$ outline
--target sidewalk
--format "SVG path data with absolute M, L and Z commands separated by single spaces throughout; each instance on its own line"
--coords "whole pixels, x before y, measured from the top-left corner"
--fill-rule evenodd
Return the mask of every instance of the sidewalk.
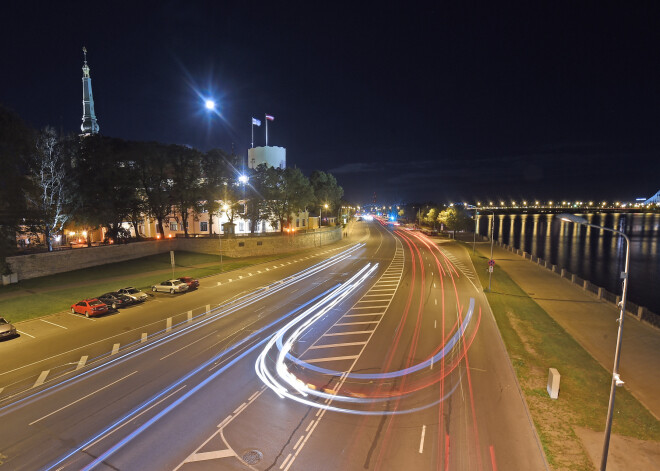
M 576 340 L 611 374 L 613 368 L 617 334 L 619 310 L 612 304 L 597 298 L 569 281 L 546 269 L 538 266 L 529 260 L 499 247 L 494 246 L 495 270 L 502 269 L 537 303 Z M 660 370 L 657 366 L 660 361 L 660 331 L 641 322 L 630 315 L 626 315 L 623 330 L 620 364 L 620 375 L 627 388 L 656 418 L 660 419 Z M 490 257 L 490 243 L 477 243 L 477 252 L 486 257 Z

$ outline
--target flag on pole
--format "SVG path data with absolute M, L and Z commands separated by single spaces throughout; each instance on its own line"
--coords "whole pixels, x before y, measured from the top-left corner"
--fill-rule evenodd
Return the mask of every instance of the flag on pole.
M 266 120 L 273 121 L 274 119 L 275 118 L 271 115 L 266 114 L 265 116 Z
M 252 125 L 256 125 L 259 126 L 261 125 L 261 121 L 253 117 L 252 118 Z

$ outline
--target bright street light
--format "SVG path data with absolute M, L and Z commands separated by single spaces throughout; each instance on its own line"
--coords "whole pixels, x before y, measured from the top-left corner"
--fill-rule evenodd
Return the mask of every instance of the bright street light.
M 205 107 L 210 110 L 214 110 L 216 106 L 216 104 L 214 100 L 208 99 L 205 102 Z
M 605 471 L 607 463 L 615 397 L 615 388 L 624 384 L 619 375 L 619 364 L 621 349 L 623 324 L 625 315 L 625 307 L 627 296 L 628 277 L 630 252 L 630 241 L 626 234 L 617 230 L 589 223 L 586 219 L 572 214 L 559 214 L 557 217 L 564 221 L 588 226 L 615 233 L 623 237 L 626 242 L 626 255 L 624 272 L 620 273 L 623 280 L 622 297 L 619 304 L 620 308 L 619 322 L 615 355 L 612 377 L 604 442 L 601 460 L 600 470 Z
M 247 175 L 240 175 L 238 179 L 240 183 L 245 184 L 248 182 L 249 178 Z

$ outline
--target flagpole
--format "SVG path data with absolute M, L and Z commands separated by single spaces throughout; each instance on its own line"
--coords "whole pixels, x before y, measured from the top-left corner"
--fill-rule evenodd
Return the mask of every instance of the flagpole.
M 265 142 L 266 148 L 268 145 L 268 122 L 267 115 L 265 115 Z

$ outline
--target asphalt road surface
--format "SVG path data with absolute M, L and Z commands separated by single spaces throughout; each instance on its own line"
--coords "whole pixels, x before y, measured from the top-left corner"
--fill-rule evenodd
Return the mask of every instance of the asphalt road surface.
M 545 461 L 497 328 L 466 253 L 459 245 L 436 243 L 422 234 L 375 222 L 354 224 L 344 242 L 311 253 L 205 280 L 199 291 L 178 296 L 161 295 L 141 306 L 91 321 L 62 314 L 59 327 L 35 325 L 32 338 L 23 334 L 17 343 L 0 343 L 0 388 L 0 469 L 241 470 L 473 470 L 546 469 Z

